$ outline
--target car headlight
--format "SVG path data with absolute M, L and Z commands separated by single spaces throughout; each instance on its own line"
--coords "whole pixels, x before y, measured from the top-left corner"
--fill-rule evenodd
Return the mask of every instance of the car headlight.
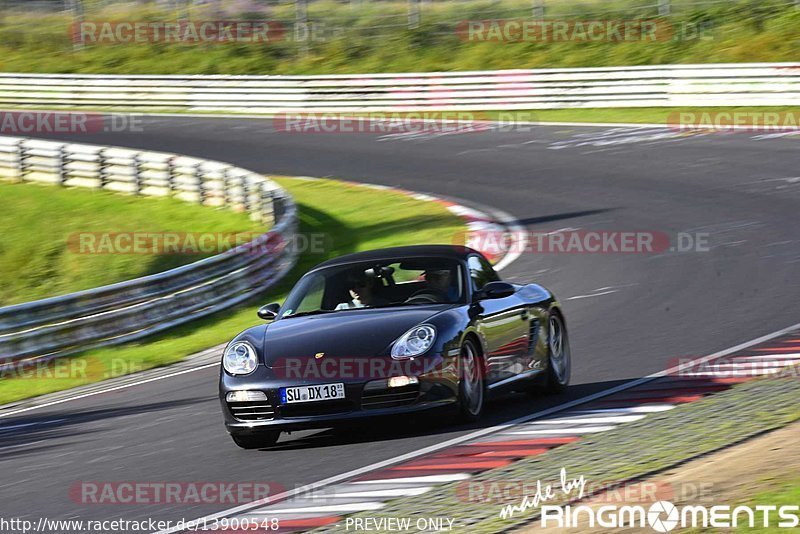
M 436 329 L 431 325 L 418 325 L 408 331 L 393 344 L 391 352 L 391 356 L 396 359 L 413 357 L 423 354 L 433 345 L 436 335 Z
M 244 375 L 252 373 L 257 368 L 257 355 L 255 349 L 250 343 L 243 341 L 239 341 L 229 345 L 225 351 L 223 358 L 223 366 L 226 372 L 232 375 Z

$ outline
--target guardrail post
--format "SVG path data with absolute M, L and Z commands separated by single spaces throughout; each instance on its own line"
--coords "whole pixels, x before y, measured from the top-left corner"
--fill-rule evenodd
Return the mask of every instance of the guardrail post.
M 544 0 L 533 0 L 532 11 L 532 15 L 534 19 L 540 19 L 544 18 L 545 12 Z
M 243 196 L 243 206 L 245 211 L 249 213 L 252 207 L 250 196 L 251 192 L 251 185 L 249 181 L 247 176 L 243 176 L 241 179 L 242 192 Z
M 28 150 L 27 144 L 23 141 L 20 146 L 21 146 L 20 159 L 20 181 L 24 181 L 25 177 L 28 173 L 31 166 L 29 159 L 31 158 L 29 148 Z
M 269 189 L 267 183 L 260 183 L 261 210 L 260 212 L 262 224 L 268 223 L 276 224 L 277 221 L 274 220 L 274 198 L 272 190 Z
M 170 157 L 167 161 L 167 182 L 168 190 L 171 197 L 177 189 L 176 180 L 177 174 L 176 170 L 175 157 Z
M 142 191 L 143 186 L 142 182 L 141 169 L 141 163 L 140 156 L 138 153 L 133 156 L 134 178 L 134 190 L 136 195 L 140 195 Z
M 658 0 L 658 12 L 659 16 L 669 16 L 671 13 L 671 7 L 670 0 Z
M 18 182 L 24 182 L 24 172 L 25 168 L 24 165 L 25 153 L 24 142 L 25 141 L 21 140 L 15 143 L 16 153 L 16 177 Z
M 68 155 L 64 145 L 60 145 L 58 149 L 57 164 L 58 183 L 60 186 L 64 186 L 67 180 L 67 174 L 66 167 Z
M 108 166 L 106 155 L 106 149 L 102 148 L 97 152 L 98 160 L 98 166 L 99 188 L 104 189 L 109 181 L 109 175 Z
M 206 190 L 205 185 L 202 174 L 201 165 L 203 165 L 199 163 L 193 166 L 194 175 L 196 182 L 198 194 L 199 203 L 203 205 L 206 199 Z
M 232 196 L 230 191 L 231 183 L 231 176 L 229 167 L 224 167 L 222 175 L 223 183 L 222 187 L 223 201 L 223 206 L 230 206 L 232 202 Z

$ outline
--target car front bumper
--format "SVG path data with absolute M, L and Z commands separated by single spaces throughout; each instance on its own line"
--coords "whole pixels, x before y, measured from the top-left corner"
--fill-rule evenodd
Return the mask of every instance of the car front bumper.
M 249 376 L 231 376 L 221 369 L 219 387 L 219 393 L 226 429 L 233 434 L 251 434 L 271 430 L 295 430 L 328 427 L 347 422 L 356 422 L 369 418 L 421 412 L 453 405 L 458 399 L 458 376 L 455 358 L 436 357 L 433 363 L 424 372 L 406 376 L 416 376 L 419 384 L 390 388 L 377 385 L 386 378 L 353 378 L 337 376 L 315 377 L 284 376 L 280 369 L 274 369 L 261 365 Z M 286 404 L 280 403 L 280 389 L 287 387 L 327 384 L 344 383 L 345 399 Z M 230 402 L 226 400 L 227 393 L 234 391 L 257 391 L 266 394 L 266 401 Z

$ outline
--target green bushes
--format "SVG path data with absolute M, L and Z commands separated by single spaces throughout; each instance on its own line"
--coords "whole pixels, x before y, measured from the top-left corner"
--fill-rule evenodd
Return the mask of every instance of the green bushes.
M 119 44 L 90 45 L 75 50 L 69 36 L 70 19 L 67 15 L 6 12 L 0 24 L 0 70 L 8 72 L 262 74 L 344 73 L 595 66 L 722 62 L 793 61 L 800 59 L 800 41 L 795 30 L 800 22 L 800 11 L 783 0 L 733 0 L 727 3 L 696 7 L 691 0 L 673 0 L 673 13 L 667 20 L 675 30 L 671 39 L 654 42 L 465 42 L 455 34 L 459 21 L 530 17 L 530 0 L 494 2 L 476 0 L 469 2 L 423 4 L 419 28 L 407 28 L 407 2 L 366 2 L 353 6 L 325 1 L 309 4 L 308 20 L 316 24 L 325 40 L 299 44 L 293 40 L 294 5 L 265 6 L 259 15 L 250 5 L 246 12 L 215 13 L 205 8 L 194 8 L 187 16 L 192 20 L 237 20 L 259 18 L 278 21 L 287 29 L 286 39 L 266 44 Z M 657 17 L 657 12 L 638 0 L 588 1 L 546 0 L 546 17 L 564 20 L 626 20 Z M 148 7 L 113 6 L 88 9 L 87 21 L 175 21 L 176 13 Z

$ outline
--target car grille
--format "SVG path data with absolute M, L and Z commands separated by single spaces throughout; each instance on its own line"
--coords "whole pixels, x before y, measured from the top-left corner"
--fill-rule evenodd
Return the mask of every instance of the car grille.
M 247 401 L 245 402 L 228 402 L 228 406 L 232 414 L 237 420 L 244 421 L 264 421 L 274 419 L 275 413 L 275 408 L 267 401 Z
M 338 400 L 321 401 L 305 403 L 291 404 L 282 405 L 280 408 L 280 414 L 282 418 L 320 416 L 341 413 L 345 413 L 353 410 L 354 406 L 352 401 L 344 399 L 336 399 Z
M 416 400 L 419 394 L 419 383 L 402 387 L 381 389 L 376 389 L 362 392 L 362 409 L 378 409 L 389 408 L 413 404 Z

